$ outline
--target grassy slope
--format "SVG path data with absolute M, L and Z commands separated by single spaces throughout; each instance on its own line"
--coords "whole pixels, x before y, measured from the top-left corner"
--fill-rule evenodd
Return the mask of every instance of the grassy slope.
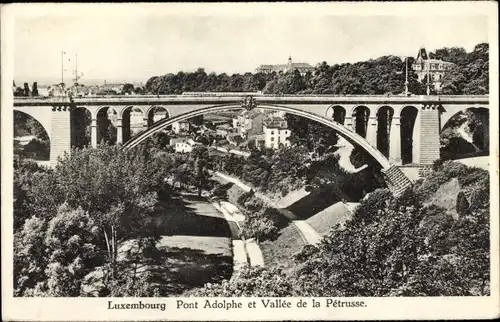
M 307 219 L 306 221 L 316 232 L 322 236 L 326 234 L 337 224 L 341 224 L 350 219 L 352 216 L 351 212 L 347 209 L 343 203 L 339 202 L 321 211 L 315 215 Z
M 293 269 L 293 255 L 301 250 L 305 244 L 300 235 L 290 224 L 280 231 L 279 237 L 273 241 L 267 241 L 260 243 L 260 245 L 264 259 L 265 266 L 276 266 L 281 267 L 286 271 Z

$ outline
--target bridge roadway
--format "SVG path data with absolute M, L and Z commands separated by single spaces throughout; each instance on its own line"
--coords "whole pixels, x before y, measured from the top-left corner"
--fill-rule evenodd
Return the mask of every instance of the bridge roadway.
M 319 104 L 327 103 L 340 105 L 343 104 L 414 104 L 437 103 L 448 104 L 485 105 L 489 104 L 489 95 L 413 95 L 409 96 L 393 95 L 254 95 L 255 101 L 270 104 L 285 104 L 296 103 Z M 182 105 L 189 104 L 215 104 L 239 103 L 243 97 L 235 92 L 235 96 L 202 96 L 176 95 L 109 95 L 68 98 L 70 97 L 15 97 L 14 102 L 14 106 L 54 106 L 71 104 L 72 103 L 78 106 L 95 105 L 105 106 L 116 105 L 147 105 L 178 104 Z
M 71 127 L 81 121 L 73 121 L 72 111 L 87 109 L 91 116 L 91 144 L 96 147 L 98 140 L 98 120 L 109 107 L 117 113 L 117 144 L 125 143 L 125 148 L 133 148 L 155 133 L 164 129 L 178 121 L 212 112 L 238 109 L 267 108 L 308 118 L 330 127 L 350 141 L 360 146 L 373 156 L 381 165 L 386 174 L 398 177 L 395 181 L 405 181 L 395 170 L 387 171 L 393 166 L 401 165 L 401 152 L 406 142 L 411 142 L 412 163 L 427 166 L 440 157 L 440 142 L 439 133 L 451 117 L 470 108 L 478 108 L 489 109 L 489 99 L 488 95 L 444 96 L 357 95 L 253 95 L 250 100 L 247 95 L 225 95 L 215 96 L 212 92 L 206 96 L 194 95 L 169 95 L 117 96 L 25 98 L 14 98 L 14 109 L 30 115 L 40 122 L 49 135 L 51 142 L 51 163 L 55 165 L 58 157 L 71 149 L 73 133 Z M 130 140 L 124 133 L 124 129 L 128 132 L 131 107 L 141 109 L 145 125 L 148 129 Z M 169 117 L 152 124 L 148 121 L 154 106 L 160 106 L 166 110 Z M 408 122 L 407 116 L 410 109 L 414 116 L 409 134 L 403 133 L 401 123 Z M 379 146 L 380 142 L 388 142 L 385 147 Z M 384 116 L 390 115 L 390 121 Z

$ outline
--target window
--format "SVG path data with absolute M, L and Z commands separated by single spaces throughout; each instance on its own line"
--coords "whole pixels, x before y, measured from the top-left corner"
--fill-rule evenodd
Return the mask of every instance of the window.
M 274 141 L 274 137 L 271 137 L 270 141 L 273 142 Z
M 274 135 L 274 131 L 271 131 L 271 135 Z

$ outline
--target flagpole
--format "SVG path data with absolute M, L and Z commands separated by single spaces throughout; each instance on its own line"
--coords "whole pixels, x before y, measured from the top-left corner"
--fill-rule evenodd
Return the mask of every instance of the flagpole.
M 64 82 L 64 70 L 63 57 L 64 53 L 65 52 L 61 51 L 61 84 L 65 83 Z

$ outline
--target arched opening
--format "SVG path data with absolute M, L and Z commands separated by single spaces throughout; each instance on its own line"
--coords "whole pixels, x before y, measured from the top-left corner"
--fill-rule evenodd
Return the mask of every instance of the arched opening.
M 333 112 L 332 119 L 336 122 L 340 124 L 344 124 L 345 123 L 346 109 L 341 106 L 334 106 L 333 108 Z
M 97 122 L 97 142 L 100 144 L 107 144 L 111 145 L 116 144 L 117 140 L 117 130 L 116 126 L 119 115 L 116 110 L 111 107 L 103 107 L 98 111 L 96 120 Z
M 446 122 L 441 131 L 440 136 L 441 149 L 440 150 L 441 158 L 447 160 L 489 155 L 489 110 L 485 108 L 469 108 L 460 112 L 453 116 Z
M 368 121 L 370 115 L 370 111 L 368 107 L 364 106 L 358 106 L 353 110 L 354 126 L 355 132 L 361 136 L 361 137 L 366 138 L 367 131 Z
M 50 139 L 47 131 L 41 123 L 29 114 L 15 110 L 14 113 L 14 155 L 15 159 L 27 159 L 39 161 L 49 161 L 50 157 Z
M 71 127 L 71 146 L 77 148 L 83 148 L 91 145 L 91 120 L 92 116 L 90 111 L 84 107 L 77 107 L 72 109 L 70 113 Z
M 167 109 L 161 106 L 153 106 L 149 111 L 147 117 L 147 124 L 148 128 L 153 124 L 163 119 L 168 118 L 169 118 L 169 115 Z
M 127 142 L 131 138 L 141 132 L 145 129 L 144 124 L 144 113 L 142 109 L 138 107 L 128 106 L 122 113 L 122 127 L 123 143 Z
M 405 106 L 401 111 L 400 121 L 401 143 L 401 156 L 402 164 L 410 164 L 416 162 L 416 159 L 418 151 L 418 139 L 415 132 L 415 125 L 418 115 L 418 109 L 412 106 Z
M 383 106 L 378 109 L 377 114 L 377 148 L 384 156 L 389 157 L 390 137 L 390 131 L 392 120 L 394 114 L 394 110 L 388 106 Z

